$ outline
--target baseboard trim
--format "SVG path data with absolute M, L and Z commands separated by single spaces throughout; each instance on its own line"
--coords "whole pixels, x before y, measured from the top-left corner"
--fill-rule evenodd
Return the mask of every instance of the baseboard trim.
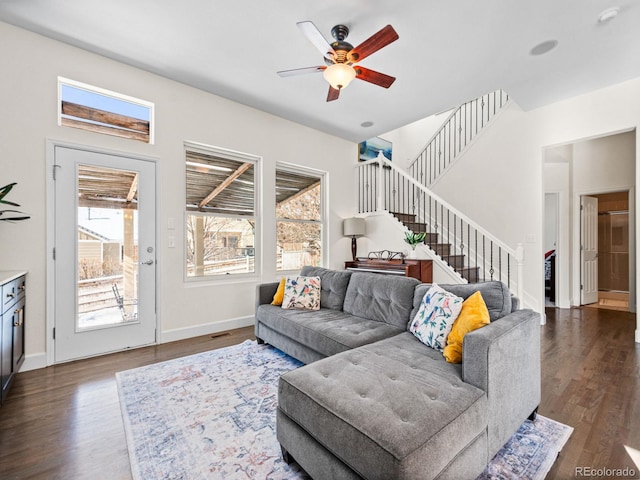
M 47 367 L 47 357 L 45 351 L 40 353 L 26 355 L 24 362 L 18 372 L 24 372 L 43 368 Z
M 637 329 L 635 332 L 635 341 L 636 343 L 640 343 L 640 329 Z
M 157 343 L 166 343 L 220 332 L 250 326 L 254 324 L 254 316 L 242 317 L 188 327 L 181 328 L 163 331 Z

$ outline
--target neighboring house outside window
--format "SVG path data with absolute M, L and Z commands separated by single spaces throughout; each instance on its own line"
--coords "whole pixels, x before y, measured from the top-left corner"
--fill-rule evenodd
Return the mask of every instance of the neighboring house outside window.
M 325 228 L 324 223 L 323 200 L 323 175 L 313 170 L 290 166 L 278 165 L 276 169 L 276 188 L 277 270 L 298 270 L 305 265 L 321 266 L 323 257 L 323 235 Z
M 256 187 L 257 182 L 256 173 L 258 157 L 220 149 L 199 147 L 186 144 L 186 277 L 208 277 L 224 275 L 249 274 L 256 272 Z

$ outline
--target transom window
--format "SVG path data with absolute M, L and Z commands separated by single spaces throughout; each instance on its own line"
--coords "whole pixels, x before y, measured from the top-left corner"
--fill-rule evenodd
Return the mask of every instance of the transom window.
M 255 272 L 256 206 L 256 175 L 257 157 L 216 149 L 206 150 L 187 145 L 186 154 L 186 228 L 187 234 L 186 273 L 187 277 L 205 277 L 249 273 Z
M 148 143 L 153 143 L 152 127 L 154 104 L 149 102 L 71 80 L 59 78 L 59 125 L 82 129 L 94 132 L 138 140 Z
M 323 231 L 324 227 L 322 201 L 323 196 L 322 187 L 322 174 L 297 167 L 278 166 L 276 170 L 276 186 L 277 270 L 298 270 L 305 265 L 321 266 L 323 253 L 322 248 Z

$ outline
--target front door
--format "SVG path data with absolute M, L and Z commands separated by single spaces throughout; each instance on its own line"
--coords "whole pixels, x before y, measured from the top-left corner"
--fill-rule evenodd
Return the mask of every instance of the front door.
M 155 162 L 65 147 L 55 146 L 55 362 L 62 362 L 154 343 L 156 339 L 155 294 L 156 289 Z
M 581 304 L 584 305 L 598 302 L 598 201 L 597 197 L 581 196 Z

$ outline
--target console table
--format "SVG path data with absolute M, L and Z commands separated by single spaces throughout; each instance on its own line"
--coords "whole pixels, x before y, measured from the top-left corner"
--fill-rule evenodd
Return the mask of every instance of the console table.
M 356 261 L 349 261 L 345 262 L 345 270 L 363 271 L 383 274 L 396 275 L 416 278 L 423 283 L 432 283 L 432 273 L 433 271 L 432 260 L 420 259 L 397 259 L 357 258 Z
M 24 343 L 25 339 L 24 335 L 26 272 L 22 271 L 0 271 L 0 306 L 0 385 L 1 389 L 0 404 L 4 403 L 15 376 L 24 361 L 25 355 Z

